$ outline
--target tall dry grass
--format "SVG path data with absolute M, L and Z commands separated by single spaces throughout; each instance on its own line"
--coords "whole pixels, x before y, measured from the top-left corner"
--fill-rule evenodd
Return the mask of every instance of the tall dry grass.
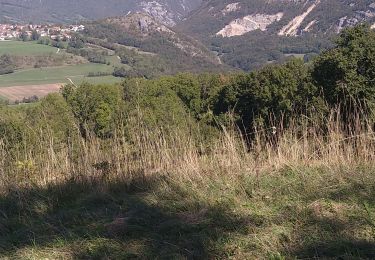
M 172 132 L 165 131 L 161 128 L 150 131 L 142 127 L 131 133 L 133 142 L 127 143 L 123 129 L 118 129 L 112 138 L 105 140 L 92 136 L 86 139 L 76 136 L 77 141 L 66 144 L 56 144 L 52 131 L 38 131 L 41 142 L 36 146 L 25 145 L 14 154 L 10 155 L 3 144 L 8 140 L 0 140 L 0 184 L 3 191 L 8 187 L 31 185 L 44 185 L 62 182 L 73 179 L 108 181 L 118 180 L 129 181 L 134 178 L 145 178 L 157 174 L 161 174 L 177 180 L 192 181 L 224 177 L 229 179 L 244 174 L 260 174 L 281 169 L 286 166 L 291 167 L 320 167 L 349 169 L 361 165 L 375 165 L 375 135 L 371 122 L 362 118 L 358 115 L 353 116 L 349 124 L 342 121 L 343 116 L 333 111 L 324 125 L 318 124 L 305 117 L 289 122 L 288 127 L 278 124 L 270 128 L 255 128 L 250 138 L 234 128 L 223 128 L 222 134 L 209 145 L 201 142 L 196 136 L 177 129 Z

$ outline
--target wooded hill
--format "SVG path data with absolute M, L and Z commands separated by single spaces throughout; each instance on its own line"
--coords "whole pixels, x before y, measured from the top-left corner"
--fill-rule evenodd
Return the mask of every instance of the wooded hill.
M 255 69 L 267 63 L 283 62 L 291 54 L 308 60 L 325 49 L 333 46 L 329 43 L 333 36 L 340 32 L 343 28 L 365 22 L 371 25 L 375 24 L 375 3 L 370 0 L 346 1 L 338 0 L 292 0 L 273 1 L 255 0 L 245 1 L 241 0 L 177 1 L 160 0 L 156 1 L 120 1 L 116 0 L 104 1 L 90 1 L 86 0 L 72 1 L 40 1 L 0 0 L 0 16 L 9 21 L 75 23 L 84 20 L 101 20 L 92 24 L 101 25 L 96 28 L 91 27 L 90 35 L 94 37 L 97 32 L 102 34 L 107 25 L 115 26 L 129 22 L 130 18 L 125 16 L 130 12 L 140 11 L 174 32 L 175 36 L 171 39 L 162 32 L 148 34 L 149 38 L 140 40 L 126 35 L 133 29 L 125 29 L 120 25 L 123 36 L 113 36 L 113 30 L 106 34 L 112 34 L 111 40 L 115 43 L 124 42 L 133 47 L 142 45 L 142 49 L 149 51 L 164 52 L 163 56 L 177 56 L 178 61 L 173 65 L 184 64 L 175 68 L 188 67 L 191 72 L 194 65 L 198 71 L 203 67 L 195 62 L 197 57 L 202 58 L 201 63 L 212 63 L 214 55 L 228 66 L 247 71 Z M 116 16 L 123 17 L 115 24 L 100 18 Z M 214 67 L 209 64 L 204 64 L 204 68 L 208 70 Z M 182 58 L 181 52 L 190 57 Z M 177 37 L 184 42 L 176 42 Z M 166 69 L 168 74 L 171 69 Z M 165 44 L 164 48 L 160 47 Z

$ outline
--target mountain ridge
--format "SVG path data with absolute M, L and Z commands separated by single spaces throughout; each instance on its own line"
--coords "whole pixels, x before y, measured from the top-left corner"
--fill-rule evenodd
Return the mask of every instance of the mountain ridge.
M 331 47 L 332 39 L 346 27 L 366 22 L 375 27 L 375 0 L 359 0 L 355 1 L 345 0 L 221 0 L 207 0 L 201 6 L 192 12 L 181 22 L 176 26 L 176 30 L 191 35 L 201 41 L 213 51 L 217 52 L 220 58 L 226 63 L 234 67 L 246 70 L 251 70 L 262 66 L 267 63 L 281 62 L 291 55 L 295 54 L 301 57 L 308 57 L 318 54 L 321 50 Z
M 82 20 L 95 20 L 113 16 L 124 15 L 133 12 L 141 11 L 147 13 L 166 25 L 173 26 L 192 10 L 200 5 L 202 0 L 145 0 L 141 1 L 133 0 L 111 0 L 103 1 L 81 0 L 64 0 L 63 2 L 54 0 L 0 0 L 0 19 L 16 22 L 25 22 L 42 23 L 46 22 L 57 23 L 69 23 L 78 22 Z
M 132 39 L 126 39 L 133 45 L 155 42 L 160 47 L 160 42 L 171 44 L 193 59 L 200 58 L 213 64 L 224 63 L 232 67 L 248 71 L 258 68 L 268 63 L 282 62 L 290 56 L 295 55 L 308 59 L 317 54 L 322 50 L 332 46 L 331 39 L 344 28 L 365 22 L 375 28 L 375 0 L 219 0 L 145 0 L 141 1 L 133 0 L 111 0 L 105 1 L 83 0 L 68 0 L 61 2 L 54 0 L 0 0 L 0 18 L 15 22 L 19 21 L 72 23 L 100 21 L 101 23 L 110 17 L 116 17 L 121 20 L 132 15 L 141 13 L 153 19 L 162 25 L 164 32 L 159 31 L 155 34 L 141 34 Z M 148 18 L 136 20 L 137 25 L 147 25 Z M 127 35 L 133 35 L 133 31 L 128 29 L 124 31 Z M 150 37 L 156 37 L 151 42 Z

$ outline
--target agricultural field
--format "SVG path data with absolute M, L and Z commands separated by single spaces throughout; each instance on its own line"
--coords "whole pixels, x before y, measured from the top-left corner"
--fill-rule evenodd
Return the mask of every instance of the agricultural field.
M 39 55 L 44 54 L 55 53 L 59 50 L 57 48 L 45 45 L 38 44 L 34 42 L 11 41 L 1 41 L 0 44 L 0 55 L 6 54 L 15 55 Z
M 88 64 L 83 64 L 71 66 L 44 68 L 29 69 L 17 71 L 14 73 L 0 76 L 0 87 L 18 86 L 25 85 L 25 86 L 32 85 L 44 84 L 61 83 L 70 83 L 70 78 L 74 83 L 79 83 L 85 81 L 96 83 L 96 82 L 101 83 L 105 80 L 109 83 L 119 82 L 121 80 L 112 76 L 105 76 L 104 79 L 101 77 L 86 77 L 91 72 L 112 72 L 112 66 L 100 64 L 86 63 Z
M 35 95 L 41 97 L 49 93 L 58 91 L 61 85 L 69 83 L 79 84 L 83 82 L 87 82 L 95 84 L 107 83 L 112 84 L 122 80 L 111 75 L 106 76 L 88 77 L 89 73 L 104 73 L 111 74 L 114 66 L 110 65 L 91 63 L 81 57 L 69 54 L 64 51 L 50 46 L 38 44 L 33 42 L 10 41 L 0 42 L 0 56 L 4 54 L 13 55 L 17 57 L 22 56 L 35 57 L 43 55 L 66 55 L 75 56 L 71 58 L 72 62 L 76 56 L 77 64 L 67 64 L 63 66 L 51 66 L 38 68 L 28 67 L 22 69 L 18 69 L 13 73 L 4 75 L 0 75 L 0 96 L 11 101 L 18 100 Z M 118 57 L 108 57 L 112 64 L 119 64 Z M 80 60 L 84 60 L 83 64 Z
M 45 96 L 50 93 L 57 92 L 58 92 L 63 84 L 58 83 L 56 84 L 34 85 L 26 86 L 28 87 L 22 86 L 4 87 L 0 88 L 0 97 L 2 97 L 2 99 L 8 100 L 12 102 L 19 101 L 23 100 L 23 98 L 28 98 L 34 96 L 42 97 Z

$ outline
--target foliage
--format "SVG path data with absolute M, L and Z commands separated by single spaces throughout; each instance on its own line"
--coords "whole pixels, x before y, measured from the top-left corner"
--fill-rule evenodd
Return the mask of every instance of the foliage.
M 117 116 L 122 104 L 121 100 L 122 92 L 118 86 L 114 85 L 99 85 L 83 84 L 77 89 L 72 85 L 68 85 L 64 87 L 62 92 L 63 96 L 70 106 L 79 123 L 82 135 L 86 136 L 88 132 L 93 132 L 101 137 L 107 137 L 113 134 L 115 129 Z
M 325 98 L 330 104 L 342 103 L 348 105 L 353 102 L 359 101 L 364 106 L 368 105 L 375 106 L 375 100 L 375 32 L 366 25 L 362 25 L 354 28 L 344 30 L 340 36 L 336 41 L 337 46 L 334 48 L 325 52 L 317 58 L 312 74 L 317 86 L 322 87 Z
M 124 88 L 124 99 L 126 103 L 126 113 L 129 118 L 130 128 L 135 128 L 141 121 L 145 128 L 150 129 L 156 128 L 159 126 L 163 126 L 170 129 L 187 127 L 189 118 L 187 109 L 183 105 L 183 103 L 176 93 L 168 86 L 164 84 L 162 80 L 156 80 L 150 81 L 143 79 L 126 79 L 122 84 Z
M 32 41 L 38 41 L 40 39 L 41 35 L 35 30 L 33 30 L 30 38 Z
M 13 73 L 14 71 L 14 62 L 11 56 L 7 54 L 3 54 L 5 55 L 0 56 L 0 75 Z
M 227 87 L 222 89 L 217 101 L 214 106 L 215 114 L 233 112 L 238 120 L 237 122 L 247 128 L 251 127 L 251 124 L 257 119 L 270 124 L 273 119 L 277 121 L 283 117 L 287 122 L 292 114 L 299 113 L 305 113 L 314 108 L 318 108 L 319 100 L 319 94 L 316 88 L 311 82 L 309 78 L 308 67 L 304 65 L 301 60 L 296 59 L 290 61 L 283 65 L 267 66 L 259 71 L 253 72 L 247 75 L 241 75 L 236 78 Z

